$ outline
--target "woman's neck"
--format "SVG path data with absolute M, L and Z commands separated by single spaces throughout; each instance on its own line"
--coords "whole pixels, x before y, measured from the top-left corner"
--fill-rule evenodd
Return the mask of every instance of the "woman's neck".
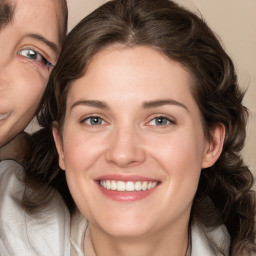
M 185 256 L 188 249 L 189 240 L 188 237 L 188 225 L 184 226 L 176 226 L 172 228 L 167 228 L 163 231 L 159 232 L 154 232 L 154 234 L 147 234 L 143 236 L 133 237 L 114 237 L 92 227 L 90 227 L 91 237 L 92 242 L 95 252 L 96 256 L 146 256 L 150 255 L 151 256 Z

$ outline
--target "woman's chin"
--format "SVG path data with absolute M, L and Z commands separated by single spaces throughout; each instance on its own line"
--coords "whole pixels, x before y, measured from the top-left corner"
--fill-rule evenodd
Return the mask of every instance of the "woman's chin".
M 118 220 L 114 222 L 107 222 L 100 224 L 100 230 L 104 233 L 114 238 L 136 239 L 139 237 L 142 237 L 149 233 L 150 229 L 150 227 L 148 227 L 148 221 L 139 221 L 141 222 L 135 221 L 129 221 L 125 220 L 119 221 Z M 94 227 L 91 222 L 90 227 L 92 230 Z

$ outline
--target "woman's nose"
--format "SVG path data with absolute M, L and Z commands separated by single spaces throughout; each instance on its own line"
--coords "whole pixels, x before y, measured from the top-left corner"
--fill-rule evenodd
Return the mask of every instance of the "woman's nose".
M 125 127 L 121 128 L 118 128 L 114 131 L 112 131 L 109 137 L 109 141 L 108 148 L 106 152 L 106 159 L 109 163 L 114 164 L 122 168 L 131 167 L 139 164 L 146 160 L 146 153 L 144 149 L 139 135 L 135 128 L 130 128 Z

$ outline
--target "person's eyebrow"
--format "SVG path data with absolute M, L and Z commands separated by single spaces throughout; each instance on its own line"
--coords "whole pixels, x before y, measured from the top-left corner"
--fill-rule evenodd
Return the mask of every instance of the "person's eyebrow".
M 50 41 L 44 37 L 38 34 L 30 33 L 32 34 L 28 34 L 24 37 L 32 38 L 44 43 L 45 44 L 49 47 L 56 53 L 57 53 L 59 52 L 59 48 L 55 43 Z
M 147 101 L 143 103 L 143 108 L 147 109 L 159 107 L 166 105 L 173 105 L 184 108 L 185 110 L 189 112 L 188 107 L 187 109 L 186 105 L 182 104 L 182 103 L 172 99 L 157 99 L 159 100 Z
M 0 30 L 6 26 L 13 21 L 14 16 L 15 12 L 15 5 L 11 4 L 6 1 L 2 0 L 0 0 Z
M 105 102 L 96 100 L 79 100 L 77 101 L 71 105 L 71 110 L 75 107 L 80 105 L 85 106 L 93 107 L 101 109 L 109 109 L 109 107 Z

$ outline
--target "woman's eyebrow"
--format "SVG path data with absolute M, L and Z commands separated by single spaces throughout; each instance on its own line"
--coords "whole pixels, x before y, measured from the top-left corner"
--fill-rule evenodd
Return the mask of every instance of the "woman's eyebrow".
M 28 34 L 24 37 L 27 37 L 32 38 L 44 43 L 45 44 L 49 47 L 56 53 L 60 52 L 59 51 L 59 48 L 54 42 L 50 41 L 41 35 L 39 34 L 30 33 L 32 34 Z
M 105 102 L 96 100 L 79 100 L 77 101 L 71 105 L 71 109 L 72 109 L 77 106 L 82 105 L 86 106 L 95 107 L 101 109 L 109 109 L 109 107 Z
M 152 108 L 158 107 L 166 105 L 173 105 L 178 106 L 183 108 L 187 111 L 189 112 L 188 108 L 183 104 L 182 103 L 172 99 L 157 99 L 159 100 L 147 101 L 143 103 L 143 108 L 147 109 Z
M 165 105 L 175 105 L 184 108 L 187 112 L 188 110 L 188 108 L 183 104 L 175 100 L 171 99 L 162 99 L 160 100 L 147 101 L 142 104 L 144 109 L 145 107 L 146 109 L 150 108 L 159 107 Z M 102 109 L 109 109 L 109 107 L 105 102 L 96 100 L 79 100 L 72 104 L 71 109 L 79 105 L 83 105 L 87 106 L 94 107 Z
M 5 1 L 1 0 L 0 1 L 0 30 L 6 26 L 13 21 L 14 13 L 15 15 L 15 5 Z

